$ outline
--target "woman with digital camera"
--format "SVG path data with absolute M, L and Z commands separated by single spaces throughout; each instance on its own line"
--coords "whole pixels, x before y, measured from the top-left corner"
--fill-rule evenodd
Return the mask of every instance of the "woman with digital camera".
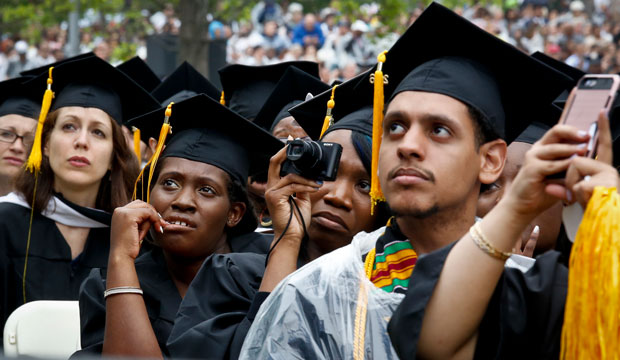
M 320 141 L 340 144 L 343 148 L 335 181 L 313 180 L 291 173 L 281 176 L 282 165 L 287 159 L 286 149 L 282 150 L 271 159 L 268 178 L 266 197 L 274 228 L 274 242 L 267 257 L 254 254 L 238 254 L 214 255 L 207 260 L 192 283 L 180 308 L 168 344 L 171 356 L 192 358 L 208 354 L 214 358 L 237 358 L 246 335 L 261 304 L 280 281 L 295 270 L 325 254 L 350 243 L 354 235 L 361 231 L 369 231 L 384 225 L 388 217 L 387 208 L 380 209 L 371 216 L 370 184 L 372 117 L 372 107 L 364 107 L 345 114 L 325 132 Z M 314 98 L 312 102 L 325 104 L 322 98 Z M 317 139 L 319 133 L 309 131 L 310 135 Z

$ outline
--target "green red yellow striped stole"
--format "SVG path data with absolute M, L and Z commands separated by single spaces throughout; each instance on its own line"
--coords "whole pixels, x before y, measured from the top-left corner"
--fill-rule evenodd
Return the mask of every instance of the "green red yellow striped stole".
M 409 284 L 409 279 L 416 263 L 418 257 L 408 240 L 394 240 L 384 245 L 382 251 L 375 254 L 375 259 L 370 279 L 377 287 L 389 293 L 398 292 L 404 293 L 407 289 Z

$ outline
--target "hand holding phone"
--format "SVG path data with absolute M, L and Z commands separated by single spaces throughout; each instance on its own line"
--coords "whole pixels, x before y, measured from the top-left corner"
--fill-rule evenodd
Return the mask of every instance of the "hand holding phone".
M 569 96 L 559 123 L 573 126 L 583 131 L 587 132 L 590 136 L 590 140 L 587 147 L 588 151 L 585 155 L 592 158 L 596 157 L 596 151 L 598 140 L 598 136 L 597 121 L 599 113 L 603 110 L 607 116 L 616 96 L 616 94 L 620 86 L 620 75 L 589 74 L 582 77 Z

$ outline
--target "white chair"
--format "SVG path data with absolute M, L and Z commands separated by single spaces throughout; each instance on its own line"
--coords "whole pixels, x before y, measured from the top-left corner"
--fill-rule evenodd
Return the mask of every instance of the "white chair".
M 80 349 L 80 318 L 78 301 L 34 301 L 25 304 L 16 309 L 9 317 L 4 328 L 4 356 L 9 357 L 28 356 L 32 357 L 66 359 L 76 351 Z

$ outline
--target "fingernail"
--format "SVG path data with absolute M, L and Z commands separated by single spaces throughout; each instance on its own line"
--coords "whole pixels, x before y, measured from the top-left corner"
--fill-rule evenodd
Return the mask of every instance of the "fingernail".
M 578 131 L 578 136 L 583 137 L 585 137 L 589 134 L 585 131 L 581 130 Z
M 162 216 L 159 212 L 158 215 L 161 219 L 162 217 Z
M 577 154 L 574 154 L 570 156 L 569 159 L 572 159 L 578 156 Z
M 322 180 L 318 180 L 315 182 L 319 185 L 322 185 L 323 183 L 323 181 Z
M 581 150 L 581 149 L 585 149 L 587 145 L 587 143 L 581 143 L 577 145 L 577 148 Z
M 572 202 L 572 192 L 570 190 L 566 190 L 566 196 L 569 202 Z
M 159 228 L 161 233 L 163 234 L 164 232 L 163 228 L 161 225 Z
M 539 226 L 537 225 L 536 225 L 533 230 L 534 235 L 535 234 L 539 234 L 540 230 Z

